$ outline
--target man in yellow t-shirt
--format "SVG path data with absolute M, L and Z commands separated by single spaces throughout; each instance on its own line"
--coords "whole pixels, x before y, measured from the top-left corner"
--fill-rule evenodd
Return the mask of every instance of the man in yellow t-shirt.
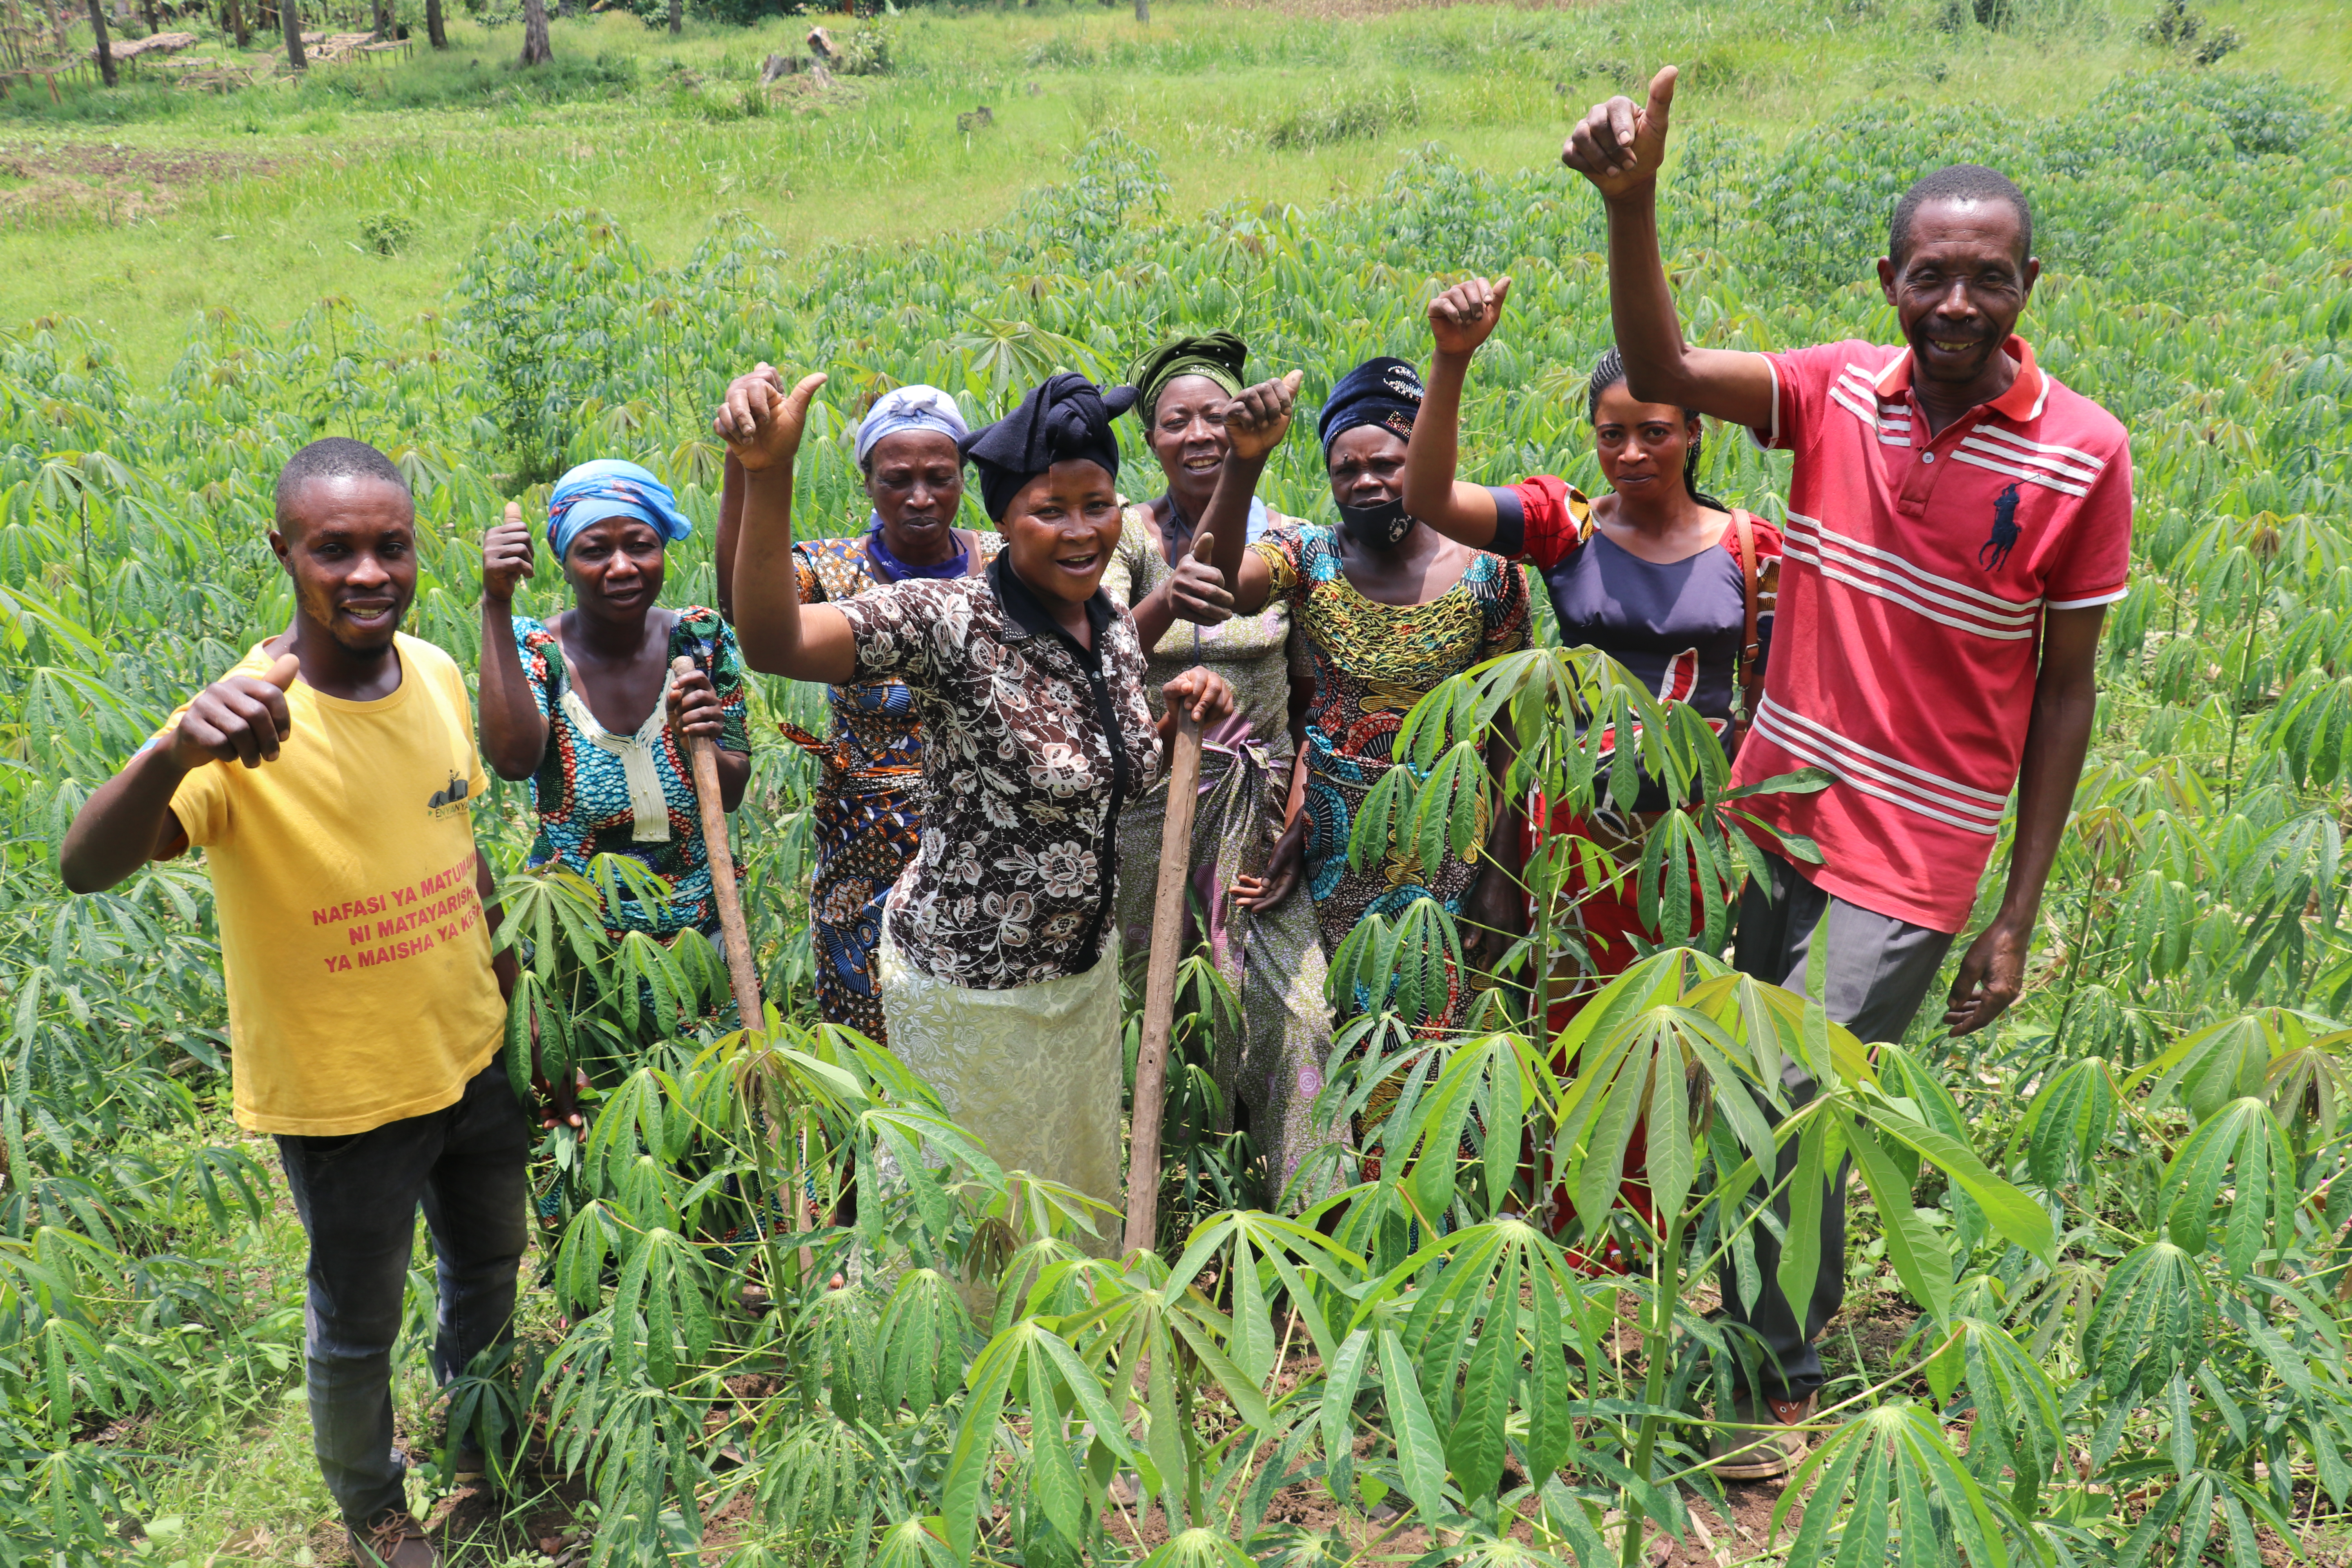
M 65 840 L 60 869 L 76 892 L 110 888 L 147 862 L 202 846 L 214 883 L 228 999 L 235 1110 L 241 1125 L 274 1135 L 310 1245 L 307 1363 L 315 1451 L 361 1564 L 431 1568 L 439 1559 L 405 1502 L 403 1458 L 394 1452 L 390 1363 L 419 1205 L 433 1236 L 441 1298 L 435 1369 L 445 1383 L 509 1334 L 527 1226 L 525 1169 L 532 1131 L 498 1059 L 513 957 L 491 957 L 493 884 L 475 848 L 468 807 L 487 791 L 461 674 L 446 653 L 396 631 L 417 585 L 413 503 L 398 470 L 374 447 L 338 437 L 299 451 L 278 478 L 271 544 L 297 589 L 295 623 L 187 702 L 127 767 L 89 796 Z

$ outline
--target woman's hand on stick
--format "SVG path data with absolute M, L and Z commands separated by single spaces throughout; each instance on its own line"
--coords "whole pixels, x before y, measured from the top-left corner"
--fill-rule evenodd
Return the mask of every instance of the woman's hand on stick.
M 1205 727 L 1218 722 L 1233 714 L 1234 704 L 1233 690 L 1223 678 L 1198 666 L 1182 673 L 1162 688 L 1167 709 L 1171 715 L 1188 709 L 1194 721 Z

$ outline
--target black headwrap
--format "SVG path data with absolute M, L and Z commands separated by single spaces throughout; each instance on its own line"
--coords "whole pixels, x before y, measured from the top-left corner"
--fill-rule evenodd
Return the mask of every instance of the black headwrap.
M 992 520 L 1001 521 L 1014 497 L 1026 483 L 1061 460 L 1092 460 L 1117 479 L 1118 444 L 1109 421 L 1134 404 L 1134 389 L 1122 385 L 1101 391 L 1082 374 L 1066 372 L 1055 374 L 1029 393 L 1011 415 L 971 433 L 960 445 L 978 470 L 984 510 Z
M 1171 339 L 1136 363 L 1129 372 L 1129 379 L 1136 388 L 1137 402 L 1147 420 L 1155 417 L 1158 399 L 1171 381 L 1184 375 L 1202 375 L 1218 385 L 1229 397 L 1238 395 L 1243 386 L 1241 376 L 1249 353 L 1244 341 L 1229 331 Z
M 1370 360 L 1352 370 L 1333 387 L 1318 420 L 1318 437 L 1328 457 L 1332 443 L 1345 431 L 1365 425 L 1378 425 L 1408 440 L 1423 398 L 1423 383 L 1414 366 L 1402 360 L 1382 357 Z

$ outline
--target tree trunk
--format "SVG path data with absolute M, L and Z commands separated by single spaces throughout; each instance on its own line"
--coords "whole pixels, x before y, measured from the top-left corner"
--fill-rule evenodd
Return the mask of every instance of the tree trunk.
M 118 73 L 111 48 L 102 0 L 88 0 L 88 7 L 94 33 L 94 53 L 103 84 L 110 89 L 118 85 Z
M 670 0 L 668 13 L 668 31 L 674 37 L 682 33 L 682 20 L 683 0 Z
M 298 73 L 307 70 L 307 62 L 302 47 L 299 7 L 297 0 L 278 0 L 280 18 L 290 68 Z
M 551 60 L 548 16 L 544 0 L 523 0 L 524 37 L 521 62 L 526 67 L 547 63 Z
M 1150 0 L 1135 0 L 1135 17 L 1139 24 L 1145 25 L 1150 24 Z
M 574 6 L 573 0 L 559 0 L 558 10 L 559 16 L 568 19 L 574 16 Z
M 436 49 L 446 49 L 448 46 L 446 37 L 442 0 L 426 0 L 426 25 L 430 47 Z
M 391 40 L 394 34 L 394 21 L 391 0 L 373 0 L 373 34 L 378 40 Z
M 250 39 L 250 25 L 241 0 L 226 0 L 228 30 L 233 34 L 236 47 L 242 50 L 248 47 Z
M 157 13 L 155 0 L 140 0 L 140 7 L 142 20 L 151 37 L 161 31 L 160 23 Z

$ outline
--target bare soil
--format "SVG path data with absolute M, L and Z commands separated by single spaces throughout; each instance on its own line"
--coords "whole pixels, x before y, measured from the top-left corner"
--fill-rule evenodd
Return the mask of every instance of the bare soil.
M 197 186 L 276 172 L 270 160 L 226 151 L 178 152 L 95 143 L 58 143 L 0 149 L 0 222 L 83 216 L 116 225 L 151 218 L 171 211 Z

